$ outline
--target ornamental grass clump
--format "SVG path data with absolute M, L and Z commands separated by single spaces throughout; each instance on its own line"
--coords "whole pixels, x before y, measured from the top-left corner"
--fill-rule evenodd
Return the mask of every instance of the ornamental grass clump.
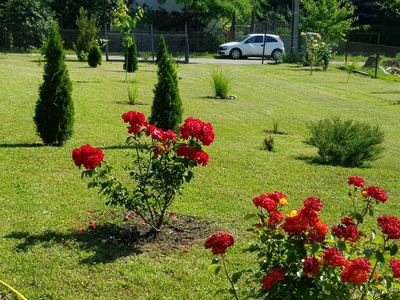
M 366 123 L 350 120 L 343 120 L 338 117 L 322 120 L 310 123 L 307 126 L 310 131 L 309 136 L 304 143 L 318 148 L 319 161 L 326 164 L 346 166 L 347 167 L 361 167 L 367 162 L 377 160 L 380 156 L 383 150 L 382 144 L 384 137 L 384 133 L 378 125 L 372 126 Z
M 128 131 L 130 135 L 125 142 L 133 150 L 131 163 L 127 168 L 134 184 L 126 185 L 112 175 L 114 168 L 103 160 L 104 155 L 100 149 L 94 148 L 89 145 L 83 146 L 72 151 L 72 157 L 77 167 L 83 165 L 85 169 L 81 176 L 93 179 L 88 185 L 89 188 L 99 187 L 99 193 L 109 197 L 107 204 L 120 205 L 140 216 L 144 222 L 150 226 L 155 233 L 160 232 L 165 219 L 166 210 L 173 202 L 177 194 L 181 193 L 185 182 L 188 183 L 194 179 L 193 169 L 199 165 L 208 166 L 210 158 L 205 149 L 213 142 L 215 136 L 212 125 L 198 119 L 188 118 L 180 128 L 181 139 L 171 130 L 164 130 L 148 123 L 142 113 L 134 111 L 130 111 L 122 115 L 124 122 L 129 124 Z M 145 138 L 150 140 L 144 143 Z
M 238 298 L 237 294 L 243 295 L 243 299 L 322 299 L 342 300 L 359 299 L 397 299 L 398 293 L 394 290 L 400 288 L 398 280 L 400 276 L 400 261 L 396 258 L 400 236 L 400 219 L 394 216 L 379 216 L 375 222 L 376 226 L 370 227 L 373 222 L 366 219 L 374 217 L 376 207 L 387 202 L 389 197 L 384 189 L 374 186 L 365 186 L 365 180 L 358 176 L 349 176 L 348 183 L 351 188 L 346 200 L 352 204 L 352 209 L 343 213 L 339 224 L 328 227 L 319 215 L 323 207 L 322 201 L 315 197 L 304 199 L 302 208 L 289 210 L 287 196 L 279 192 L 267 193 L 254 198 L 253 203 L 257 209 L 257 214 L 247 214 L 245 219 L 256 219 L 251 230 L 258 240 L 243 250 L 257 255 L 256 267 L 234 273 L 231 277 L 226 272 L 232 287 L 227 290 Z M 242 278 L 246 283 L 246 287 L 242 290 L 235 286 Z M 214 259 L 209 269 L 220 268 L 219 260 Z M 210 240 L 206 240 L 205 248 L 210 248 Z M 221 260 L 224 268 L 226 269 L 225 261 Z M 213 251 L 213 255 L 221 252 Z
M 215 92 L 215 96 L 223 99 L 227 98 L 230 88 L 230 84 L 231 80 L 221 71 L 218 69 L 212 72 L 212 81 Z

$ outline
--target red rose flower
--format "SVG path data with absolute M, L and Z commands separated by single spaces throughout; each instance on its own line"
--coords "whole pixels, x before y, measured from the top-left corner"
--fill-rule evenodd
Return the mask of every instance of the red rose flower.
M 309 228 L 309 223 L 307 219 L 303 217 L 302 213 L 300 211 L 296 216 L 290 217 L 291 216 L 286 216 L 286 218 L 282 228 L 286 232 L 290 234 L 290 233 L 303 232 Z
M 363 192 L 365 192 L 370 196 L 375 199 L 381 201 L 383 204 L 388 198 L 388 196 L 385 191 L 381 189 L 378 187 L 373 186 L 369 186 L 369 187 L 364 188 Z
M 79 166 L 83 164 L 86 169 L 92 169 L 96 167 L 103 159 L 104 158 L 104 154 L 102 153 L 101 149 L 97 148 L 93 148 L 88 143 L 86 146 L 82 146 L 78 149 L 74 149 L 72 153 L 72 157 L 76 165 Z
M 159 140 L 161 141 L 164 134 L 164 131 L 161 129 L 153 125 L 148 125 L 146 126 L 147 130 L 146 136 L 150 136 L 151 135 L 153 140 Z
M 368 274 L 366 274 L 371 272 L 371 264 L 368 259 L 362 258 L 357 258 L 349 263 L 342 272 L 341 274 L 342 276 L 342 280 L 347 282 L 359 284 L 364 283 L 368 278 Z
M 285 278 L 285 276 L 283 271 L 281 268 L 277 268 L 273 270 L 272 270 L 270 274 L 263 276 L 262 283 L 263 281 L 263 286 L 261 286 L 265 289 L 270 289 L 275 282 L 279 280 L 284 280 Z
M 323 242 L 327 233 L 329 232 L 329 230 L 328 226 L 324 223 L 323 223 L 318 219 L 316 223 L 315 221 L 313 227 L 311 230 L 308 235 L 309 239 L 314 240 L 319 242 Z
M 355 226 L 356 224 L 352 217 L 342 217 L 341 220 L 342 224 L 344 224 L 346 226 L 352 225 Z
M 184 124 L 180 127 L 180 130 L 182 139 L 187 139 L 191 136 L 198 139 L 206 146 L 210 145 L 214 140 L 215 136 L 212 125 L 209 123 L 205 123 L 198 119 L 194 119 L 191 117 L 187 119 L 186 119 Z
M 91 228 L 96 228 L 95 223 L 94 221 L 90 221 L 89 223 Z
M 393 271 L 393 277 L 396 278 L 400 278 L 400 261 L 393 259 L 391 259 L 390 262 L 390 267 Z
M 323 206 L 320 199 L 318 199 L 315 197 L 311 197 L 306 199 L 303 201 L 305 207 L 308 209 L 316 211 L 320 211 L 321 210 Z
M 329 248 L 325 250 L 321 256 L 323 263 L 327 263 L 332 266 L 345 266 L 349 263 L 345 257 L 343 257 L 342 253 L 335 248 Z
M 350 225 L 346 227 L 339 225 L 338 226 L 334 225 L 332 228 L 332 230 L 338 239 L 342 239 L 342 238 L 346 241 L 355 242 L 359 239 L 359 235 L 358 230 L 354 225 Z
M 135 134 L 135 135 L 141 131 L 141 127 L 146 124 L 145 117 L 143 113 L 141 113 L 134 111 L 130 111 L 123 114 L 122 117 L 125 123 L 128 123 L 132 126 L 128 129 L 128 133 L 130 133 Z
M 400 237 L 400 220 L 393 216 L 382 216 L 377 218 L 378 223 L 378 227 L 382 227 L 382 232 L 387 235 L 389 239 L 399 239 Z
M 232 236 L 227 233 L 223 232 L 217 232 L 207 239 L 205 243 L 205 249 L 208 249 L 212 248 L 213 255 L 218 254 L 222 254 L 226 253 L 226 249 L 234 244 L 234 240 Z
M 274 213 L 270 214 L 268 222 L 271 225 L 276 225 L 284 220 L 284 216 L 279 212 L 272 212 Z
M 261 204 L 261 207 L 265 208 L 269 213 L 270 213 L 276 210 L 277 205 L 274 201 L 269 199 L 265 199 Z
M 351 185 L 353 184 L 355 187 L 359 187 L 364 188 L 365 181 L 364 180 L 364 179 L 358 176 L 352 176 L 348 177 L 348 184 Z
M 311 257 L 307 256 L 304 262 L 302 263 L 303 267 L 303 271 L 305 274 L 309 274 L 313 276 L 315 276 L 315 275 L 319 270 L 320 269 L 318 261 L 315 257 Z
M 198 151 L 194 148 L 190 150 L 188 144 L 186 144 L 181 146 L 181 147 L 177 149 L 177 155 L 180 156 L 185 156 L 192 160 L 198 162 L 196 163 L 201 164 L 204 166 L 208 165 L 210 159 L 208 154 L 202 150 Z

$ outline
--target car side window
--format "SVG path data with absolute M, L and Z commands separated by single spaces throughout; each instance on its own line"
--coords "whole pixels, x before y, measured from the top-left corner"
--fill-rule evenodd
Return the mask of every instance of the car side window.
M 254 43 L 255 41 L 255 37 L 254 36 L 250 38 L 244 43 L 248 44 L 246 43 Z
M 263 37 L 261 36 L 255 36 L 255 40 L 254 43 L 263 43 Z
M 276 43 L 277 41 L 275 38 L 268 36 L 266 38 L 266 43 L 271 42 L 269 43 L 273 42 L 271 43 Z

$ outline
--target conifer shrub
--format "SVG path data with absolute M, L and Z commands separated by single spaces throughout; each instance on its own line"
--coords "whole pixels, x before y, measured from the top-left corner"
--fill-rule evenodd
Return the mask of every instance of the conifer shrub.
M 169 56 L 167 48 L 165 41 L 165 39 L 162 35 L 160 38 L 160 44 L 159 44 L 157 53 L 156 58 L 156 64 L 158 64 L 161 60 L 162 56 L 165 55 L 166 52 L 169 58 Z
M 91 15 L 90 20 L 87 15 L 87 12 L 82 6 L 79 11 L 79 14 L 77 18 L 76 24 L 80 32 L 79 37 L 78 35 L 77 43 L 72 45 L 77 56 L 80 61 L 85 61 L 98 33 L 100 30 L 97 26 L 97 20 L 94 14 Z
M 88 62 L 89 66 L 95 68 L 102 63 L 102 54 L 101 52 L 98 44 L 97 41 L 95 41 L 89 51 L 88 58 Z
M 128 48 L 125 54 L 125 62 L 123 66 L 123 69 L 126 70 L 126 66 L 128 65 L 127 72 L 132 73 L 138 70 L 138 66 L 137 49 L 136 42 L 134 36 L 132 35 L 131 37 L 132 41 L 132 45 Z
M 320 162 L 333 165 L 339 165 L 347 167 L 361 167 L 368 161 L 373 161 L 379 158 L 383 150 L 382 144 L 384 137 L 384 133 L 379 126 L 372 126 L 368 124 L 351 120 L 342 120 L 338 117 L 334 117 L 328 119 L 320 120 L 307 125 L 310 131 L 309 138 L 304 142 L 317 148 Z
M 61 146 L 72 136 L 74 120 L 74 105 L 71 97 L 72 89 L 72 85 L 67 68 L 65 64 L 65 55 L 61 37 L 55 26 L 48 39 L 45 56 L 46 60 L 44 67 L 44 73 L 43 77 L 44 81 L 39 88 L 39 98 L 36 104 L 34 120 L 37 133 L 40 137 L 45 145 Z
M 174 65 L 169 58 L 169 55 L 166 49 L 163 37 L 161 37 L 160 40 L 159 53 L 161 48 L 164 48 L 163 54 L 158 62 L 158 69 L 157 73 L 158 77 L 158 82 L 155 86 L 154 91 L 154 98 L 151 110 L 151 115 L 149 119 L 150 124 L 154 125 L 166 131 L 169 129 L 177 133 L 179 132 L 179 125 L 182 121 L 182 112 L 183 114 L 182 104 L 179 92 L 178 83 L 178 79 L 176 69 Z

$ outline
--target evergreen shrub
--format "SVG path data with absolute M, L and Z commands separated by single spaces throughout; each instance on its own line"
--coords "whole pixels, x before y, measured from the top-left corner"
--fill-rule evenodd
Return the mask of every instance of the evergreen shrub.
M 65 55 L 61 37 L 55 26 L 48 39 L 45 56 L 46 60 L 44 67 L 44 73 L 43 77 L 44 81 L 39 88 L 39 98 L 36 104 L 34 120 L 37 133 L 40 137 L 45 145 L 61 146 L 72 136 L 74 120 L 74 105 L 71 97 L 72 89 L 72 85 L 67 68 L 65 64 Z
M 158 69 L 157 73 L 158 77 L 158 81 L 154 89 L 154 98 L 151 110 L 151 115 L 149 119 L 149 123 L 158 127 L 166 131 L 169 129 L 177 133 L 179 132 L 179 125 L 182 121 L 182 115 L 183 111 L 182 107 L 182 103 L 179 92 L 178 83 L 178 79 L 176 69 L 173 63 L 169 58 L 169 55 L 167 51 L 164 38 L 161 36 L 158 54 L 161 48 L 163 54 L 158 62 Z
M 125 62 L 123 66 L 123 69 L 126 70 L 126 66 L 128 65 L 128 67 L 127 72 L 132 73 L 138 70 L 138 66 L 137 49 L 136 42 L 134 36 L 131 36 L 132 41 L 132 45 L 128 48 L 125 54 Z
M 95 68 L 102 63 L 102 54 L 98 45 L 97 41 L 95 41 L 89 51 L 88 58 L 88 62 L 89 66 Z
M 379 126 L 372 126 L 368 124 L 351 120 L 342 120 L 338 117 L 330 118 L 307 124 L 310 131 L 309 136 L 305 143 L 318 148 L 318 154 L 322 163 L 334 165 L 339 165 L 347 167 L 362 167 L 366 161 L 373 161 L 379 158 L 383 150 L 382 144 L 384 137 L 384 133 Z

